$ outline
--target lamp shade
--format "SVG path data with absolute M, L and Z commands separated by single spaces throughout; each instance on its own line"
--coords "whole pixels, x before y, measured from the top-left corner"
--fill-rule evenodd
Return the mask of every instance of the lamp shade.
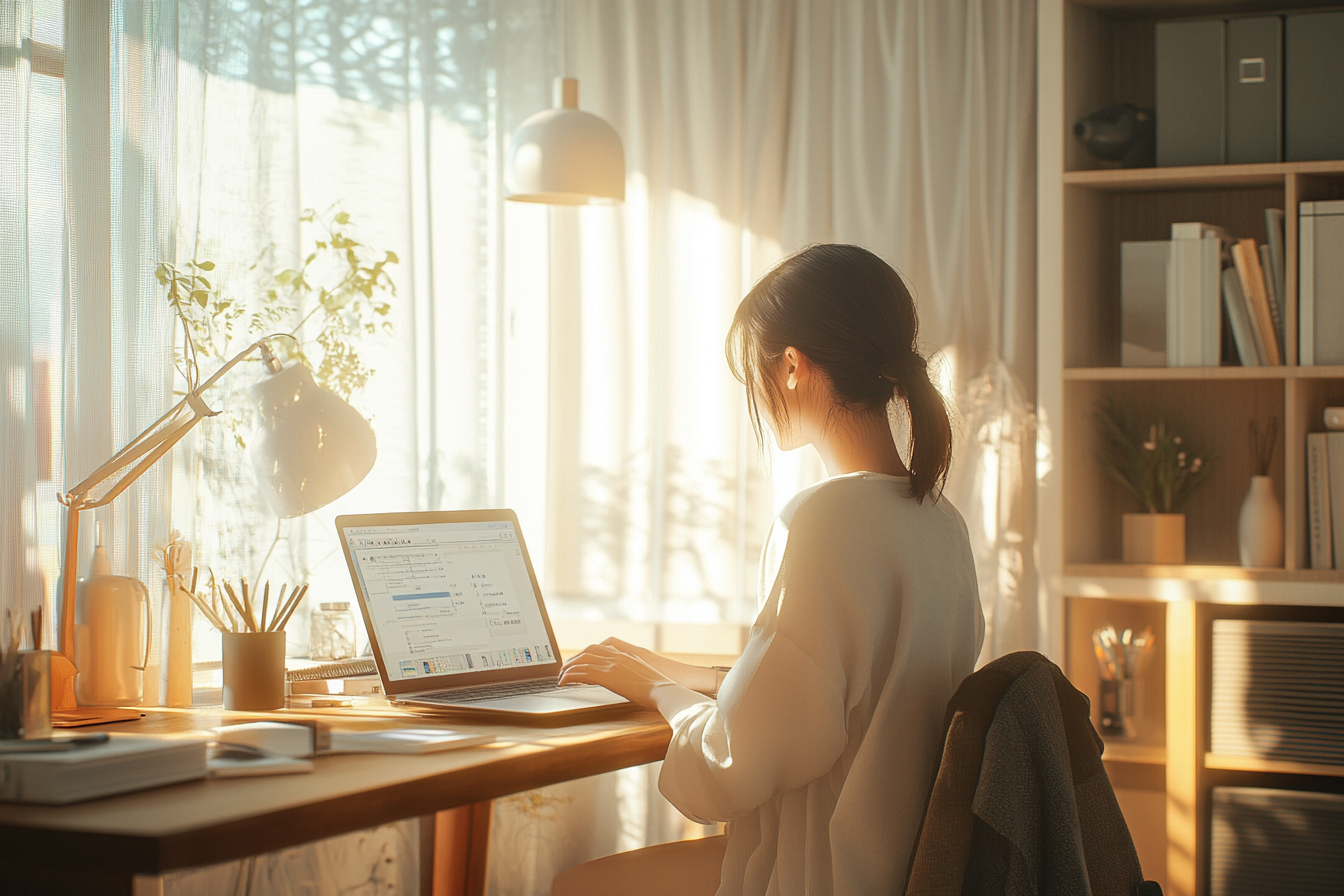
M 578 83 L 576 79 L 556 78 L 555 107 L 527 118 L 513 135 L 506 158 L 505 177 L 509 200 L 563 205 L 606 204 L 623 202 L 625 194 L 625 163 L 622 143 L 614 129 L 603 118 L 578 110 Z
M 252 462 L 263 493 L 274 512 L 282 518 L 291 518 L 313 511 L 346 494 L 366 476 L 377 457 L 376 440 L 371 426 L 360 413 L 331 391 L 318 385 L 305 365 L 299 363 L 266 375 L 250 389 L 258 420 L 251 449 Z

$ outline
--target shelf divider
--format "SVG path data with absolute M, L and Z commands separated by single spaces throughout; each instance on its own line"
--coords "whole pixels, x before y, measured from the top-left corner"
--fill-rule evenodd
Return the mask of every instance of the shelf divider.
M 1337 777 L 1344 777 L 1344 766 L 1256 758 L 1214 753 L 1210 752 L 1205 755 L 1204 766 L 1209 769 L 1229 770 Z

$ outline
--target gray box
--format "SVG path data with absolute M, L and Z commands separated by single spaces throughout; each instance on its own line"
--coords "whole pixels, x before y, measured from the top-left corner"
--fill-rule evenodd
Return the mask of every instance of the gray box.
M 1225 67 L 1224 60 L 1226 23 L 1222 19 L 1185 22 L 1161 22 L 1156 25 L 1156 115 L 1157 165 L 1161 167 L 1222 164 L 1225 160 Z
M 1299 363 L 1304 366 L 1344 364 L 1344 200 L 1299 203 Z
M 1285 120 L 1284 147 L 1286 160 L 1291 161 L 1344 159 L 1344 11 L 1287 16 L 1285 31 Z
M 1282 19 L 1276 16 L 1232 19 L 1228 22 L 1226 33 L 1226 159 L 1229 164 L 1277 162 L 1282 160 L 1283 87 L 1282 68 Z
M 1121 242 L 1121 367 L 1160 367 L 1168 365 L 1167 344 L 1167 275 L 1170 250 L 1170 241 Z

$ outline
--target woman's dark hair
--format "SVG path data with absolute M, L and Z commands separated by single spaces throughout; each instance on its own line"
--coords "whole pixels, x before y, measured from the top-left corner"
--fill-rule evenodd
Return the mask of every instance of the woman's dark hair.
M 761 395 L 772 417 L 783 425 L 789 419 L 778 377 L 771 375 L 787 346 L 798 350 L 829 377 L 836 404 L 852 412 L 883 411 L 894 397 L 907 405 L 911 429 L 908 458 L 913 496 L 919 501 L 932 492 L 941 493 L 951 457 L 951 427 L 944 400 L 929 380 L 926 363 L 917 346 L 918 321 L 913 299 L 898 272 L 872 252 L 854 245 L 821 244 L 810 246 L 779 263 L 756 284 L 739 305 L 727 336 L 726 353 L 734 375 L 746 385 L 749 410 L 758 439 L 763 438 L 757 395 Z

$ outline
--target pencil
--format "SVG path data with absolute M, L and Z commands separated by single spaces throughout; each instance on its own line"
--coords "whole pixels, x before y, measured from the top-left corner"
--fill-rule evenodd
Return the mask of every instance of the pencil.
M 205 603 L 200 597 L 193 593 L 187 591 L 187 595 L 200 610 L 210 623 L 214 626 L 222 633 L 227 632 L 229 628 Z
M 266 631 L 266 625 L 267 611 L 269 603 L 269 580 L 265 584 L 264 589 L 259 631 Z
M 283 630 L 288 621 L 305 595 L 309 587 L 306 583 L 298 593 L 297 597 L 292 597 L 290 606 L 287 613 L 276 629 Z
M 302 589 L 296 585 L 290 595 L 289 599 L 284 605 L 280 612 L 276 614 L 276 618 L 272 626 L 272 631 L 277 631 L 283 628 L 298 601 L 302 596 Z
M 286 605 L 285 594 L 288 587 L 287 584 L 282 584 L 277 597 L 276 609 L 274 613 L 271 617 L 270 623 L 266 626 L 265 630 L 269 632 L 274 630 L 275 623 L 281 616 Z
M 226 581 L 222 583 L 225 592 L 230 600 L 233 604 L 239 618 L 246 629 L 248 618 L 242 604 L 231 585 Z M 235 631 L 239 630 L 235 626 Z
M 253 606 L 250 598 L 248 582 L 244 577 L 240 579 L 241 584 L 243 603 L 246 613 L 246 617 L 250 630 L 254 632 L 259 631 Z

